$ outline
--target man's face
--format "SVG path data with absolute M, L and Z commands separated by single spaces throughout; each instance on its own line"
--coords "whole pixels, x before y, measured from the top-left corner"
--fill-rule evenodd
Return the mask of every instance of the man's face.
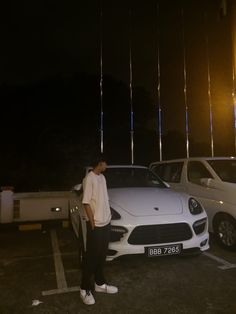
M 107 167 L 107 163 L 104 161 L 99 163 L 100 171 L 103 172 L 105 171 Z

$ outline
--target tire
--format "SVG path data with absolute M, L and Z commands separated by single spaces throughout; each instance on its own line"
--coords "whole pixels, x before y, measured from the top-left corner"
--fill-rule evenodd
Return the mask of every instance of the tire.
M 79 266 L 82 266 L 82 261 L 85 253 L 84 246 L 83 236 L 82 227 L 81 221 L 80 220 L 79 229 L 78 245 L 79 264 Z
M 236 220 L 232 217 L 226 214 L 221 214 L 215 218 L 213 225 L 214 233 L 214 235 L 218 244 L 222 247 L 228 250 L 232 251 L 236 251 Z

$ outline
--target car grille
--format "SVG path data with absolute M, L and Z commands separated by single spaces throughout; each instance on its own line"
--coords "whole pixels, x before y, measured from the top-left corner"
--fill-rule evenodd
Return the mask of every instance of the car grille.
M 192 238 L 192 232 L 189 225 L 185 223 L 177 223 L 175 224 L 170 224 L 152 225 L 138 226 L 132 231 L 128 241 L 129 244 L 143 245 L 148 244 L 156 244 L 163 243 L 176 242 L 188 240 Z

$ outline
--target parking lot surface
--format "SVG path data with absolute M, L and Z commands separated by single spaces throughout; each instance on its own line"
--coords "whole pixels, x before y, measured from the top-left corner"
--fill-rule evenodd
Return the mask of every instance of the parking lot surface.
M 44 314 L 113 313 L 155 313 L 218 314 L 223 313 L 236 314 L 236 253 L 220 249 L 211 238 L 211 248 L 206 253 L 193 257 L 168 256 L 164 257 L 126 256 L 120 258 L 106 264 L 106 273 L 108 282 L 119 287 L 119 293 L 114 295 L 94 293 L 96 304 L 91 306 L 84 305 L 79 296 L 80 268 L 78 261 L 77 242 L 72 230 L 60 228 L 49 228 L 44 230 L 30 231 L 15 231 L 5 230 L 0 232 L 0 314 L 19 314 L 23 313 Z

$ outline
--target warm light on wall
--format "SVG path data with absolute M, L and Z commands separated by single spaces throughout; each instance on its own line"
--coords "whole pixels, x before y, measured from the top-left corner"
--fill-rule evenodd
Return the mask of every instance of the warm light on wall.
M 233 67 L 232 71 L 233 75 L 232 94 L 232 97 L 234 109 L 234 120 L 235 138 L 235 153 L 236 151 L 236 102 L 235 89 L 235 85 L 236 61 L 236 4 L 234 1 L 232 4 L 232 40 L 233 44 L 232 45 L 233 49 L 232 53 L 233 57 L 232 63 Z

